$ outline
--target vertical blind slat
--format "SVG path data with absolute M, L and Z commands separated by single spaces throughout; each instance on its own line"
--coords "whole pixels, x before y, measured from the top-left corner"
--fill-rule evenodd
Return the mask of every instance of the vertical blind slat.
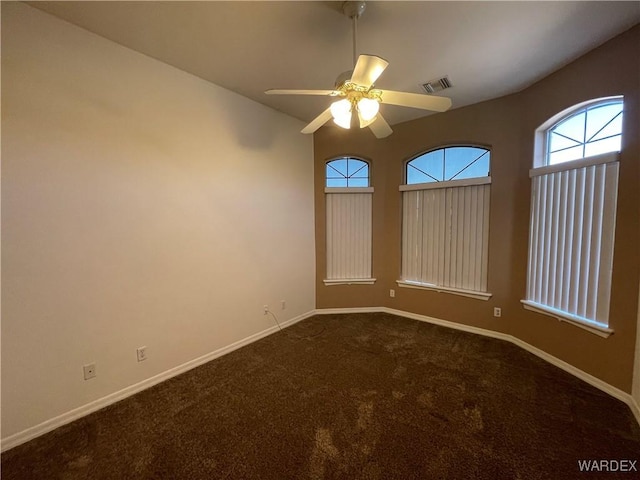
M 584 172 L 579 169 L 575 171 L 575 191 L 573 192 L 575 208 L 574 213 L 574 227 L 572 261 L 572 265 L 570 279 L 570 296 L 569 311 L 577 314 L 578 310 L 580 291 L 580 282 L 582 241 L 581 241 L 583 226 L 583 211 L 584 205 L 583 201 L 584 193 Z
M 552 208 L 552 195 L 548 194 L 553 191 L 553 176 L 549 174 L 544 180 L 544 192 L 543 203 L 545 204 L 544 217 L 543 223 L 545 227 L 543 240 L 544 250 L 548 254 L 543 257 L 542 287 L 541 298 L 542 302 L 547 303 L 549 294 L 548 285 L 550 262 L 550 256 L 548 253 L 550 251 L 551 235 L 551 229 L 547 227 L 551 226 Z
M 452 199 L 452 189 L 444 189 L 444 200 L 443 215 L 441 223 L 445 232 L 444 253 L 444 274 L 443 285 L 451 285 L 451 275 L 452 261 L 451 257 L 452 247 L 452 236 L 450 216 L 450 207 Z
M 469 252 L 468 254 L 469 260 L 467 264 L 467 275 L 470 280 L 470 286 L 472 290 L 479 290 L 479 284 L 476 272 L 478 262 L 481 260 L 481 255 L 478 255 L 477 246 L 478 241 L 479 241 L 477 229 L 478 221 L 478 208 L 481 204 L 481 198 L 479 195 L 479 190 L 475 185 L 471 190 L 469 211 L 470 213 L 469 242 Z
M 559 229 L 557 247 L 556 277 L 555 281 L 556 287 L 556 293 L 555 304 L 557 308 L 561 308 L 565 298 L 565 290 L 563 287 L 564 275 L 565 253 L 567 245 L 566 241 L 567 225 L 567 192 L 568 172 L 560 172 L 559 194 L 558 227 Z
M 532 299 L 536 297 L 536 277 L 537 269 L 531 267 L 536 264 L 537 250 L 538 252 L 537 232 L 539 231 L 538 224 L 538 216 L 536 212 L 538 211 L 540 177 L 536 177 L 532 179 L 532 198 L 530 211 L 531 227 L 529 230 L 529 243 L 530 247 L 528 257 L 527 298 Z
M 553 193 L 551 205 L 551 217 L 552 223 L 557 228 L 553 228 L 550 233 L 550 246 L 551 250 L 550 255 L 548 282 L 548 300 L 549 304 L 554 305 L 556 304 L 556 287 L 557 263 L 559 254 L 558 249 L 559 222 L 560 210 L 560 174 L 557 173 L 552 176 L 553 186 Z
M 482 266 L 479 272 L 480 280 L 480 291 L 484 292 L 488 291 L 488 271 L 489 239 L 490 209 L 490 188 L 487 186 L 482 187 L 483 205 L 482 207 L 483 219 L 481 227 L 482 233 L 482 257 L 481 264 Z
M 590 273 L 587 283 L 587 289 L 588 293 L 586 305 L 586 318 L 596 318 L 597 302 L 596 294 L 597 292 L 597 281 L 599 277 L 599 270 L 600 266 L 598 260 L 600 258 L 601 248 L 602 217 L 604 201 L 605 171 L 606 165 L 593 166 L 593 177 L 592 220 L 589 258 L 588 262 L 590 266 Z
M 613 250 L 615 230 L 617 195 L 610 193 L 617 192 L 618 187 L 619 169 L 619 164 L 616 162 L 607 165 L 605 171 L 604 195 L 601 246 L 600 263 L 596 312 L 596 319 L 601 323 L 608 324 L 608 309 L 610 300 L 611 280 L 613 260 Z

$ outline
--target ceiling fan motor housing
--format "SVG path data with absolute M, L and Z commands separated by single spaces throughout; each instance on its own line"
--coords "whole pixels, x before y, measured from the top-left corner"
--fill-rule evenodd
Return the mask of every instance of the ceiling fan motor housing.
M 340 89 L 346 82 L 350 81 L 353 74 L 353 70 L 347 70 L 349 71 L 342 72 L 336 79 L 335 83 L 335 87 L 336 89 Z

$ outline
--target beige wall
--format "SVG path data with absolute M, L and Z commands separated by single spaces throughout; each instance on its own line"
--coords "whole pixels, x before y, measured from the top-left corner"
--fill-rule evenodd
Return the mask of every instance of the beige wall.
M 632 29 L 520 93 L 394 126 L 393 136 L 377 141 L 368 130 L 348 132 L 334 127 L 323 128 L 315 134 L 316 284 L 318 308 L 384 306 L 511 334 L 627 392 L 631 389 L 638 305 L 640 188 L 639 181 L 639 64 L 640 26 Z M 615 334 L 605 339 L 549 317 L 524 310 L 519 302 L 525 295 L 530 191 L 528 172 L 532 165 L 534 130 L 548 118 L 566 108 L 589 99 L 620 94 L 625 95 L 624 144 L 620 159 L 620 180 L 610 322 Z M 422 151 L 452 143 L 469 143 L 491 147 L 491 206 L 488 286 L 493 297 L 487 302 L 453 295 L 398 287 L 395 282 L 400 273 L 401 198 L 397 187 L 402 181 L 404 160 Z M 373 286 L 324 286 L 322 280 L 325 274 L 325 240 L 323 178 L 324 161 L 346 153 L 372 160 L 372 181 L 375 191 L 373 202 L 373 276 L 379 280 Z M 492 317 L 494 305 L 502 308 L 502 318 Z M 396 289 L 396 298 L 389 298 L 390 288 Z
M 305 314 L 315 308 L 312 138 L 298 134 L 304 124 L 202 80 L 89 33 L 25 5 L 4 2 L 2 14 L 2 437 L 7 437 L 274 326 L 272 317 L 263 315 L 262 304 L 269 304 L 283 321 Z M 97 362 L 97 378 L 83 381 L 82 364 Z M 148 360 L 136 362 L 136 347 L 148 346 Z M 287 300 L 287 310 L 280 310 L 280 300 Z

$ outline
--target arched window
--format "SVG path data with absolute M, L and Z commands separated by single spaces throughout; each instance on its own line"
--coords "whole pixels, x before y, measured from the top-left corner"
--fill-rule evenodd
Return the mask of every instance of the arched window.
M 609 97 L 589 101 L 575 106 L 551 118 L 536 131 L 536 150 L 534 154 L 534 168 L 530 170 L 532 186 L 528 271 L 526 299 L 522 302 L 526 308 L 573 323 L 601 336 L 611 335 L 608 324 L 615 227 L 619 162 L 618 158 L 622 143 L 623 97 Z
M 429 151 L 405 162 L 405 185 L 400 186 L 403 201 L 401 278 L 397 283 L 401 286 L 434 290 L 487 300 L 492 296 L 487 291 L 490 189 L 490 149 L 474 146 L 461 145 L 444 147 Z
M 344 156 L 328 161 L 325 168 L 326 244 L 326 270 L 325 285 L 346 284 L 372 284 L 375 280 L 372 276 L 372 201 L 373 189 L 370 185 L 370 172 L 369 163 L 365 160 L 348 156 Z
M 369 166 L 367 162 L 353 157 L 344 157 L 335 159 L 326 163 L 326 187 L 369 187 Z
M 545 141 L 546 148 L 545 157 L 545 164 L 552 165 L 610 152 L 618 152 L 621 148 L 623 109 L 623 102 L 621 97 L 615 97 L 596 101 L 572 110 L 546 130 Z
M 490 156 L 490 151 L 485 148 L 470 146 L 453 146 L 436 149 L 420 155 L 406 163 L 406 184 L 414 184 L 457 180 L 489 176 Z

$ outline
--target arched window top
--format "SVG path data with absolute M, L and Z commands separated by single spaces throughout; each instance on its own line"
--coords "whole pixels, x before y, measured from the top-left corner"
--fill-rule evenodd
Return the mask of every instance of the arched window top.
M 550 127 L 548 122 L 541 129 L 544 136 L 544 165 L 552 165 L 572 161 L 605 153 L 620 151 L 622 137 L 623 97 L 609 97 L 577 105 L 553 118 Z
M 405 180 L 408 185 L 415 184 L 467 179 L 489 176 L 490 168 L 490 151 L 485 148 L 474 146 L 450 146 L 429 151 L 414 158 L 406 163 Z
M 369 187 L 369 165 L 367 161 L 352 157 L 343 157 L 326 162 L 326 187 L 336 187 L 340 188 L 357 187 Z

